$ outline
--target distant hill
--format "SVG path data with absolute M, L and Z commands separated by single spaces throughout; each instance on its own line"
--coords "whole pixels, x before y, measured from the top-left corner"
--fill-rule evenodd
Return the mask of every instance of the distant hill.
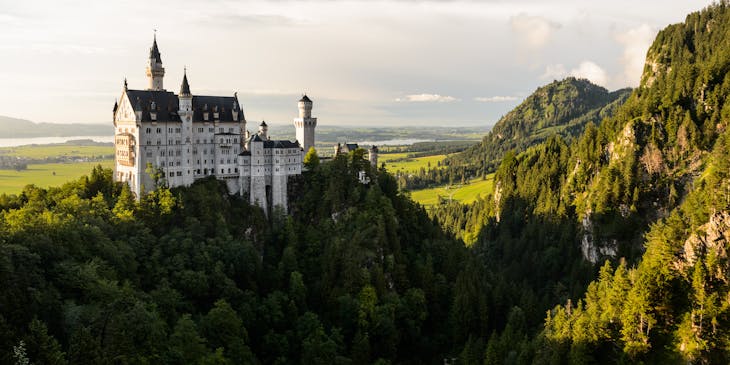
M 588 122 L 599 123 L 603 119 L 612 115 L 615 111 L 626 99 L 630 93 L 631 89 L 623 89 L 612 92 L 587 80 L 570 77 L 560 81 L 555 81 L 539 88 L 519 105 L 498 121 L 489 134 L 484 137 L 481 143 L 463 152 L 448 159 L 446 163 L 453 166 L 469 165 L 475 171 L 483 170 L 490 171 L 494 169 L 507 151 L 514 150 L 518 153 L 545 140 L 550 136 L 555 134 L 568 138 L 580 135 Z
M 19 138 L 52 137 L 85 136 L 112 135 L 112 126 L 104 124 L 83 124 L 77 123 L 67 124 L 45 123 L 35 123 L 31 121 L 4 116 L 0 116 L 0 138 Z

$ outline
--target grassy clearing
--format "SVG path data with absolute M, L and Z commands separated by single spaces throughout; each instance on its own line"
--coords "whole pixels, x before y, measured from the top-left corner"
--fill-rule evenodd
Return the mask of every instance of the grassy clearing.
M 114 147 L 110 145 L 106 146 L 92 145 L 73 145 L 60 144 L 56 145 L 30 145 L 14 147 L 6 147 L 0 148 L 0 155 L 19 157 L 24 157 L 32 159 L 39 159 L 60 157 L 67 156 L 84 157 L 107 156 L 114 154 Z
M 447 156 L 446 154 L 435 155 L 409 159 L 404 161 L 393 162 L 393 160 L 407 158 L 409 153 L 393 153 L 389 154 L 380 154 L 378 157 L 379 164 L 385 162 L 387 170 L 392 173 L 395 173 L 399 171 L 408 173 L 413 172 L 418 172 L 421 168 L 428 169 L 430 164 L 432 168 L 437 167 L 439 162 L 444 160 Z
M 425 206 L 437 204 L 440 196 L 446 199 L 452 199 L 464 203 L 470 203 L 476 200 L 478 196 L 485 196 L 493 192 L 494 186 L 494 174 L 489 174 L 484 181 L 480 178 L 471 179 L 468 184 L 462 185 L 453 185 L 449 187 L 445 186 L 441 187 L 412 191 L 411 198 L 415 201 Z
M 34 164 L 28 165 L 28 169 L 20 171 L 10 170 L 0 170 L 0 193 L 16 194 L 21 192 L 24 187 L 29 184 L 34 184 L 40 187 L 60 186 L 64 183 L 77 179 L 83 175 L 89 175 L 94 166 L 100 164 L 106 168 L 113 168 L 113 160 L 106 160 L 99 162 L 62 163 L 40 164 Z

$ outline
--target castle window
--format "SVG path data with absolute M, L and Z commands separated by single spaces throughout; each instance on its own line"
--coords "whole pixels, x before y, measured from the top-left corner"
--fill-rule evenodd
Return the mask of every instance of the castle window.
M 161 133 L 161 128 L 157 128 L 156 131 L 156 133 Z
M 214 128 L 209 128 L 209 132 L 212 133 L 214 132 Z
M 170 172 L 169 175 L 170 177 L 174 177 L 174 172 Z
M 238 168 L 234 168 L 234 172 L 237 173 L 238 173 Z
M 146 133 L 151 133 L 151 128 L 146 128 Z
M 151 145 L 151 140 L 147 140 L 146 143 L 147 145 Z
M 221 174 L 225 173 L 224 172 L 224 169 L 221 169 Z
M 231 171 L 230 167 L 229 169 L 228 167 L 228 173 L 232 172 Z

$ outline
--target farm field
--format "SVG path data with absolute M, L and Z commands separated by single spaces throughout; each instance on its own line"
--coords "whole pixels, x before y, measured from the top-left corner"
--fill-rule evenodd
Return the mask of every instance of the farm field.
M 380 154 L 378 157 L 379 164 L 385 162 L 387 170 L 392 173 L 395 173 L 399 171 L 406 172 L 418 172 L 422 167 L 428 169 L 430 163 L 430 167 L 437 167 L 439 162 L 446 158 L 446 154 L 421 157 L 409 159 L 405 161 L 392 161 L 408 157 L 408 153 L 391 153 L 389 154 Z
M 113 160 L 112 159 L 95 162 L 63 163 L 37 164 L 29 164 L 27 170 L 18 171 L 12 170 L 0 170 L 0 193 L 15 194 L 20 193 L 27 184 L 34 184 L 41 187 L 59 186 L 69 181 L 77 179 L 83 175 L 89 175 L 94 166 L 100 164 L 105 168 L 113 168 Z
M 470 180 L 469 184 L 461 185 L 453 185 L 449 187 L 445 186 L 434 188 L 411 191 L 411 198 L 415 201 L 426 207 L 432 205 L 437 204 L 440 196 L 444 198 L 456 200 L 462 203 L 470 203 L 476 200 L 478 196 L 485 196 L 493 191 L 494 187 L 494 174 L 492 173 L 484 180 L 477 178 Z
M 111 145 L 81 145 L 59 144 L 51 145 L 29 145 L 13 147 L 4 147 L 0 148 L 0 155 L 24 157 L 32 159 L 37 159 L 52 158 L 68 156 L 80 157 L 111 156 L 114 154 L 114 147 Z

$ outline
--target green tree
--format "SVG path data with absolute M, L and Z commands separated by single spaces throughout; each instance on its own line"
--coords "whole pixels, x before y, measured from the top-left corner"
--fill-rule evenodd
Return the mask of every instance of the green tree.
M 305 167 L 311 170 L 315 169 L 319 166 L 320 162 L 316 149 L 312 145 L 303 158 L 303 162 Z

